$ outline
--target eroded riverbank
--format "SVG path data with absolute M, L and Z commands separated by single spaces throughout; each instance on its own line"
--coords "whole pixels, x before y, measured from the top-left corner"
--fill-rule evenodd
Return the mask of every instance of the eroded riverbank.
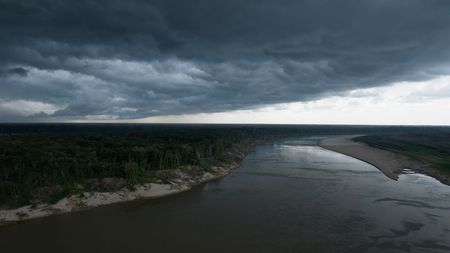
M 119 190 L 111 192 L 86 192 L 65 197 L 54 204 L 43 203 L 38 205 L 29 205 L 13 209 L 0 209 L 0 226 L 2 226 L 17 222 L 60 214 L 84 210 L 101 206 L 147 198 L 159 198 L 183 192 L 190 190 L 194 187 L 209 181 L 214 180 L 229 174 L 233 170 L 239 167 L 241 162 L 249 152 L 253 149 L 257 142 L 249 142 L 237 149 L 227 151 L 228 155 L 233 158 L 233 162 L 229 164 L 224 164 L 217 166 L 212 166 L 207 173 L 195 167 L 165 171 L 157 171 L 158 174 L 163 174 L 167 183 L 151 183 L 135 185 L 133 189 L 125 187 Z
M 133 190 L 126 188 L 113 192 L 86 192 L 81 195 L 74 195 L 61 199 L 55 204 L 41 204 L 37 206 L 29 205 L 20 208 L 0 210 L 0 226 L 9 224 L 15 222 L 44 217 L 59 214 L 83 210 L 100 206 L 146 198 L 155 198 L 162 197 L 186 191 L 199 184 L 218 178 L 227 174 L 239 165 L 233 165 L 235 166 L 213 168 L 212 171 L 204 174 L 200 177 L 196 178 L 191 177 L 181 171 L 179 173 L 181 179 L 176 181 L 165 184 L 150 183 L 136 186 Z

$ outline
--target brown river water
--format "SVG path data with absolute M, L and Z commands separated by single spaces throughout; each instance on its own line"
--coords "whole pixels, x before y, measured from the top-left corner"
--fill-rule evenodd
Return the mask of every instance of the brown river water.
M 361 161 L 316 146 L 317 138 L 292 139 L 259 146 L 243 162 L 241 167 L 226 177 L 197 187 L 191 191 L 155 200 L 143 200 L 107 206 L 80 212 L 38 219 L 0 228 L 0 253 L 19 252 L 184 252 L 450 252 L 450 188 L 429 177 L 417 174 L 403 174 L 397 182 L 386 177 L 374 167 Z

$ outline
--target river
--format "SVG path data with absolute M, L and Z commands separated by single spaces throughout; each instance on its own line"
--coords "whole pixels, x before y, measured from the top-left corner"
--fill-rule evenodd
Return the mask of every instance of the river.
M 281 141 L 258 146 L 243 162 L 240 168 L 224 178 L 197 187 L 191 191 L 155 200 L 143 200 L 107 206 L 80 212 L 38 219 L 0 228 L 0 248 L 1 252 L 225 252 L 450 252 L 450 188 L 429 177 L 418 174 L 403 174 L 397 182 L 386 177 L 374 167 L 356 159 L 317 147 L 317 137 Z

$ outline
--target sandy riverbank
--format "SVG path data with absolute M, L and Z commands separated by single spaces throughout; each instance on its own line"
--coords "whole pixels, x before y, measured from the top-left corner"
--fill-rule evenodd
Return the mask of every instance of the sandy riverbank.
M 127 188 L 112 192 L 86 192 L 81 195 L 73 195 L 62 199 L 55 204 L 41 204 L 37 206 L 30 205 L 14 209 L 0 209 L 0 226 L 26 220 L 88 209 L 100 206 L 146 198 L 155 198 L 162 197 L 182 192 L 187 191 L 198 185 L 224 176 L 228 174 L 233 170 L 239 167 L 246 154 L 250 152 L 255 143 L 251 143 L 246 145 L 241 151 L 229 152 L 229 155 L 234 157 L 235 162 L 225 166 L 212 166 L 211 171 L 204 173 L 198 173 L 197 168 L 172 170 L 167 172 L 171 174 L 168 184 L 151 183 L 135 186 L 134 191 Z
M 410 171 L 412 171 L 428 175 L 433 177 L 445 184 L 450 185 L 450 179 L 448 176 L 433 168 L 430 165 L 423 162 L 411 159 L 403 155 L 380 149 L 368 146 L 366 144 L 353 141 L 359 135 L 346 135 L 344 136 L 337 136 L 324 139 L 319 144 L 320 147 L 340 153 L 353 157 L 368 163 L 376 167 L 388 177 L 394 180 L 398 180 L 398 175 Z

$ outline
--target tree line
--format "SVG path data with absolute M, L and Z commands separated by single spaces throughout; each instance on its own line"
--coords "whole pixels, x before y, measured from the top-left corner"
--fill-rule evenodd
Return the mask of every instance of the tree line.
M 208 126 L 200 125 L 126 125 L 117 124 L 111 125 L 85 124 L 0 124 L 0 206 L 16 206 L 30 203 L 34 200 L 53 201 L 79 190 L 86 190 L 89 186 L 88 182 L 93 179 L 112 178 L 124 178 L 131 184 L 139 183 L 143 179 L 148 179 L 149 172 L 182 168 L 188 166 L 197 166 L 207 171 L 214 162 L 228 162 L 233 160 L 226 154 L 233 146 L 247 141 L 290 136 L 361 133 L 414 131 L 419 132 L 449 132 L 449 128 L 420 128 L 349 126 L 325 126 L 225 125 Z

